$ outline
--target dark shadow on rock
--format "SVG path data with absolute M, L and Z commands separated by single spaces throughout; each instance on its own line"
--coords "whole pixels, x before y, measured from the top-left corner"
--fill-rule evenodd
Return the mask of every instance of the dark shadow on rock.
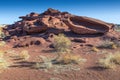
M 55 48 L 53 44 L 51 44 L 50 43 L 49 48 Z
M 9 56 L 13 59 L 12 60 L 18 61 L 23 60 L 23 58 L 19 58 L 19 56 Z
M 9 66 L 12 67 L 16 67 L 21 68 L 26 67 L 30 68 L 36 63 L 34 62 L 29 62 L 25 61 L 21 61 L 19 62 L 14 62 L 14 65 Z
M 64 33 L 67 37 L 71 37 L 76 38 L 74 37 L 80 38 L 84 38 L 82 37 L 87 38 L 85 37 L 89 38 L 94 37 L 92 38 L 97 37 L 99 37 L 105 35 L 103 34 L 99 34 L 101 33 L 95 34 L 77 34 L 71 31 L 65 31 Z
M 98 71 L 103 71 L 108 69 L 98 66 L 92 66 L 94 67 L 89 67 L 86 69 Z
M 105 47 L 103 46 L 99 46 L 96 48 L 101 49 L 109 49 L 107 50 L 112 49 L 114 49 L 109 46 Z
M 17 60 L 18 61 L 23 59 L 21 58 L 15 58 L 12 60 Z
M 57 51 L 53 50 L 42 50 L 42 52 L 47 53 L 55 53 Z

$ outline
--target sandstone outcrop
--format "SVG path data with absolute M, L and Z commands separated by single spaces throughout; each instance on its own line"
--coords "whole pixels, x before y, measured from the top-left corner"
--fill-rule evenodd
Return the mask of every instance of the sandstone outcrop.
M 22 39 L 23 35 L 24 36 L 28 36 L 28 35 L 32 37 L 34 36 L 38 38 L 42 38 L 41 37 L 48 40 L 49 34 L 56 34 L 69 32 L 75 35 L 74 33 L 78 33 L 76 34 L 78 35 L 87 34 L 93 34 L 100 33 L 105 34 L 110 32 L 114 30 L 113 29 L 114 25 L 110 23 L 107 23 L 103 21 L 96 19 L 88 17 L 80 16 L 73 15 L 67 12 L 62 12 L 50 8 L 44 12 L 40 14 L 32 12 L 29 14 L 25 16 L 22 16 L 18 17 L 22 20 L 16 22 L 13 24 L 8 26 L 3 29 L 8 38 L 5 39 L 12 39 L 7 41 L 9 41 L 18 46 L 27 46 L 31 44 L 31 42 L 32 40 L 34 45 L 36 42 L 35 40 L 34 42 L 32 38 Z M 80 40 L 74 40 L 77 41 L 82 41 Z M 75 32 L 73 33 L 71 32 Z M 19 39 L 20 37 L 21 39 Z M 40 40 L 39 42 L 41 42 Z M 24 41 L 21 41 L 22 40 Z
M 103 33 L 103 34 L 109 32 L 111 30 L 114 25 L 110 24 L 107 23 L 100 20 L 95 19 L 87 17 L 79 16 L 72 16 L 67 19 L 64 19 L 64 21 L 66 24 L 67 25 L 68 25 L 73 32 L 80 34 L 90 34 Z
M 10 25 L 7 29 L 7 30 L 11 36 L 18 35 L 16 36 L 20 36 L 30 34 L 45 32 L 49 33 L 53 33 L 58 34 L 70 29 L 72 31 L 78 34 L 91 34 L 102 33 L 106 33 L 112 30 L 113 25 L 109 23 L 107 23 L 103 21 L 88 17 L 80 16 L 76 16 L 71 14 L 67 12 L 60 12 L 60 11 L 49 8 L 48 10 L 40 14 L 36 13 L 33 12 L 25 16 L 18 17 L 23 20 L 16 22 L 12 25 Z

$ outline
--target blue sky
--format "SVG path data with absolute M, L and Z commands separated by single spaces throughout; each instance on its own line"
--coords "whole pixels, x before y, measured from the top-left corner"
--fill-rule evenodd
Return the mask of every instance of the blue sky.
M 86 16 L 95 18 L 108 22 L 112 23 L 116 23 L 120 24 L 120 0 L 0 0 L 0 24 L 12 24 L 17 21 L 19 20 L 18 16 L 23 16 L 30 13 L 30 12 L 34 12 L 41 13 L 47 9 L 48 8 L 52 8 L 57 9 L 61 11 L 67 11 L 73 14 L 79 15 L 82 16 Z

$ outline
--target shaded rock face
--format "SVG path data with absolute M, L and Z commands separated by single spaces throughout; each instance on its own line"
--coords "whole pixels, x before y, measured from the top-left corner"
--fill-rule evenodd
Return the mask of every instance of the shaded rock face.
M 25 36 L 21 37 L 13 36 L 14 37 L 10 37 L 12 38 L 7 41 L 11 43 L 12 43 L 13 47 L 16 47 L 14 48 L 19 47 L 28 47 L 33 45 L 37 45 L 40 46 L 38 45 L 42 46 L 44 46 L 42 45 L 46 43 L 46 40 L 44 38 L 38 37 L 40 38 L 36 37 Z
M 42 38 L 25 38 L 27 39 L 23 39 L 15 45 L 13 46 L 16 47 L 28 47 L 32 45 L 43 45 L 45 42 L 46 41 Z M 25 41 L 24 42 L 24 40 L 25 40 Z

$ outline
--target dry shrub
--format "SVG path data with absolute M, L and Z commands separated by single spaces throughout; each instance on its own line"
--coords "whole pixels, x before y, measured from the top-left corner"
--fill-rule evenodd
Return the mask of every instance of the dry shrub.
M 92 47 L 92 51 L 97 52 L 101 51 L 96 47 Z
M 19 54 L 19 58 L 24 60 L 28 60 L 30 57 L 30 56 L 27 50 L 25 50 L 21 51 L 21 53 Z
M 114 52 L 113 59 L 113 60 L 115 64 L 119 64 L 120 66 L 120 52 L 116 52 L 115 54 Z
M 0 41 L 0 47 L 2 47 L 7 43 L 5 41 Z
M 114 56 L 111 54 L 109 54 L 104 57 L 105 58 L 99 59 L 98 63 L 100 67 L 102 67 L 106 69 L 110 69 L 113 68 L 111 69 L 115 68 L 115 63 L 114 65 L 113 58 Z
M 51 59 L 45 56 L 40 55 L 39 57 L 38 55 L 39 62 L 36 62 L 35 65 L 32 66 L 37 69 L 42 68 L 48 69 L 52 67 L 52 64 Z
M 54 36 L 54 45 L 56 52 L 57 50 L 58 57 L 56 59 L 56 63 L 60 63 L 65 64 L 74 63 L 79 64 L 79 62 L 83 60 L 80 56 L 77 56 L 71 53 L 70 47 L 71 45 L 71 41 L 69 40 L 70 39 L 64 36 L 66 35 L 62 34 L 57 35 L 59 36 Z
M 0 38 L 4 38 L 5 36 L 4 31 L 3 33 L 3 29 L 4 28 L 0 27 Z
M 64 36 L 66 35 L 62 34 L 57 35 L 59 36 L 54 36 L 54 41 L 53 45 L 54 45 L 56 51 L 60 53 L 66 52 L 70 50 L 69 47 L 70 49 L 71 41 L 69 40 L 70 39 Z
M 7 56 L 4 56 L 5 52 L 4 51 L 0 51 L 0 71 L 5 69 L 9 67 L 10 65 L 10 64 L 7 59 L 4 58 Z
M 98 62 L 101 67 L 106 68 L 115 68 L 116 64 L 119 64 L 120 66 L 120 52 L 117 52 L 113 54 L 108 54 L 104 57 L 106 58 L 100 59 L 99 60 Z
M 117 25 L 116 23 L 114 30 L 118 32 L 120 32 L 120 25 Z
M 117 46 L 114 42 L 107 40 L 105 41 L 104 41 L 99 45 L 96 47 L 101 48 L 112 49 L 116 49 L 117 47 Z
M 8 68 L 10 64 L 3 58 L 0 58 L 0 70 Z
M 113 41 L 116 46 L 119 47 L 120 47 L 120 41 L 119 40 L 115 40 Z
M 3 58 L 4 54 L 4 52 L 2 51 L 0 51 L 0 58 Z
M 2 51 L 0 51 L 0 70 L 2 70 L 8 68 L 10 64 L 4 57 L 5 57 L 4 54 L 6 54 Z
M 84 62 L 86 60 L 84 59 L 80 56 L 78 55 L 74 55 L 70 53 L 65 53 L 67 54 L 62 54 L 57 60 L 58 63 L 64 64 L 68 64 L 72 63 L 79 64 L 80 62 Z

